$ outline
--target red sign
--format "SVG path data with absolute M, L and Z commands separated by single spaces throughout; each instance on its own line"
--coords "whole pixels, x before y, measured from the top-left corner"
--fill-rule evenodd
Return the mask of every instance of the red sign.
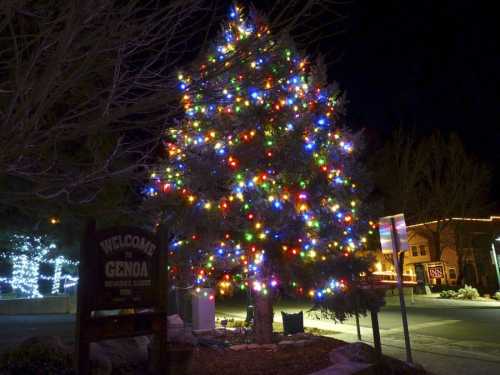
M 429 278 L 443 278 L 444 276 L 444 271 L 442 266 L 431 266 L 433 267 L 428 267 L 428 270 Z

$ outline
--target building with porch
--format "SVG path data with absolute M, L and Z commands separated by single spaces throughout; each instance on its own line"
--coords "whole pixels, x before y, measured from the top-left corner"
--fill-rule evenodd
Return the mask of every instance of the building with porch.
M 443 286 L 452 287 L 466 284 L 474 286 L 484 293 L 491 293 L 500 289 L 500 216 L 492 216 L 488 218 L 453 218 L 449 220 L 425 222 L 407 226 L 409 248 L 404 257 L 403 273 L 407 278 L 415 280 L 418 284 L 439 287 Z M 393 272 L 392 256 L 387 257 L 380 255 L 376 266 L 378 273 L 388 273 Z

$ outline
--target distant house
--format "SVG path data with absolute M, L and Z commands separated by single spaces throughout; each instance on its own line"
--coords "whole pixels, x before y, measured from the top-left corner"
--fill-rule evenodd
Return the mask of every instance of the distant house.
M 407 278 L 413 279 L 419 284 L 425 284 L 433 286 L 454 286 L 466 284 L 475 286 L 484 292 L 493 292 L 500 289 L 500 276 L 499 272 L 500 254 L 500 216 L 492 216 L 488 218 L 454 218 L 444 221 L 432 221 L 407 226 L 409 250 L 405 254 L 404 267 L 403 271 Z M 379 273 L 389 272 L 393 270 L 391 257 L 380 257 L 377 266 Z

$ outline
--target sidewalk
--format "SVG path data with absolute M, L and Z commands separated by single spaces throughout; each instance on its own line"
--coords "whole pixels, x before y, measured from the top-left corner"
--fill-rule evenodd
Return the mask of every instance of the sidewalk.
M 457 307 L 487 307 L 500 308 L 500 301 L 483 299 L 473 300 L 468 300 L 446 299 L 439 298 L 439 294 L 435 294 L 429 295 L 414 295 L 413 297 L 414 303 L 409 295 L 405 295 L 405 300 L 408 307 L 414 306 L 440 309 L 444 307 L 450 308 Z M 399 306 L 399 296 L 386 296 L 386 305 L 390 306 L 397 305 Z

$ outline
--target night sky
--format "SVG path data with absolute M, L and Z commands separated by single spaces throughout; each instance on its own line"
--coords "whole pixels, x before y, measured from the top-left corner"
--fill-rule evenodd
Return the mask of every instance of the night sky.
M 397 126 L 414 127 L 419 134 L 427 134 L 436 127 L 445 132 L 456 131 L 462 138 L 468 151 L 488 163 L 494 174 L 491 198 L 499 203 L 498 191 L 500 187 L 500 47 L 498 39 L 500 28 L 492 1 L 381 1 L 357 0 L 342 7 L 342 12 L 346 17 L 342 33 L 324 42 L 319 46 L 322 53 L 327 55 L 329 78 L 338 81 L 347 94 L 350 125 L 354 129 L 366 128 L 368 147 L 376 148 Z

